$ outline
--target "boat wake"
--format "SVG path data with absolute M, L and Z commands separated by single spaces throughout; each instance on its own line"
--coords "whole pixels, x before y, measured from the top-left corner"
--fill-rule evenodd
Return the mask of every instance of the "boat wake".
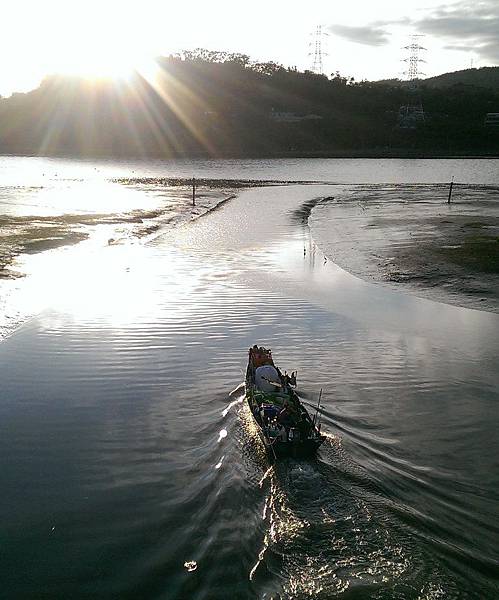
M 330 470 L 320 461 L 299 461 L 291 460 L 274 464 L 265 474 L 260 483 L 266 490 L 261 524 L 262 544 L 255 563 L 249 573 L 249 578 L 256 587 L 266 588 L 270 583 L 270 574 L 279 576 L 281 597 L 326 599 L 353 588 L 371 590 L 374 599 L 378 588 L 382 589 L 387 581 L 399 580 L 402 584 L 404 575 L 412 565 L 405 551 L 382 521 L 378 521 L 367 503 L 353 494 L 345 494 L 344 489 L 332 485 Z M 328 440 L 321 452 L 334 453 L 334 440 Z

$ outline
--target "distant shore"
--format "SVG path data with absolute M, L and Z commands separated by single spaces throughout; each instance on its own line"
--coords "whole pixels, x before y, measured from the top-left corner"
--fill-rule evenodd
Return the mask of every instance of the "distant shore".
M 260 153 L 249 152 L 231 153 L 219 153 L 215 155 L 207 153 L 188 153 L 140 155 L 123 153 L 118 155 L 114 152 L 95 152 L 91 154 L 75 153 L 71 151 L 40 154 L 29 150 L 10 151 L 0 148 L 0 156 L 38 157 L 84 159 L 153 160 L 197 159 L 214 160 L 249 159 L 298 159 L 302 158 L 361 159 L 419 159 L 423 160 L 440 159 L 499 159 L 499 150 L 496 152 L 430 151 L 425 152 L 400 148 L 368 149 L 356 150 L 352 149 L 332 150 L 295 150 Z

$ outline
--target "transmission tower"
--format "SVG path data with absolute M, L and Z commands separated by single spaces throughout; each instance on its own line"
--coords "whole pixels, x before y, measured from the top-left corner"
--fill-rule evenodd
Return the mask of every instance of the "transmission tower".
M 420 71 L 419 67 L 420 63 L 426 62 L 420 55 L 421 51 L 427 49 L 420 45 L 419 40 L 424 35 L 412 35 L 409 44 L 403 48 L 409 52 L 409 56 L 403 59 L 404 62 L 408 63 L 408 70 L 403 73 L 407 76 L 409 81 L 413 82 L 418 79 L 420 75 L 424 75 L 424 73 Z
M 313 36 L 313 40 L 309 44 L 310 47 L 313 47 L 313 51 L 309 52 L 309 56 L 313 56 L 313 60 L 312 71 L 317 74 L 324 74 L 323 63 L 323 56 L 327 56 L 327 52 L 324 52 L 322 48 L 322 41 L 324 37 L 329 35 L 323 31 L 322 25 L 318 25 L 315 29 L 311 36 Z
M 423 35 L 412 35 L 410 39 L 410 43 L 403 49 L 408 51 L 408 56 L 402 60 L 408 64 L 408 70 L 404 72 L 409 82 L 407 103 L 400 107 L 398 117 L 398 126 L 402 129 L 416 129 L 419 125 L 425 121 L 425 115 L 417 83 L 420 75 L 424 75 L 419 68 L 420 63 L 426 62 L 420 55 L 420 51 L 427 50 L 418 42 Z

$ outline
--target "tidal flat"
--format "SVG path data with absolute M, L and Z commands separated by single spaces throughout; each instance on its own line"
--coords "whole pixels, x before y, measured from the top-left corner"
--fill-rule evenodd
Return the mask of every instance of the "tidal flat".
M 326 255 L 344 269 L 366 280 L 388 285 L 405 292 L 460 306 L 499 313 L 499 188 L 494 186 L 460 185 L 454 187 L 452 198 L 448 204 L 448 186 L 422 184 L 418 185 L 388 185 L 346 186 L 338 190 L 334 197 L 318 204 L 312 215 L 313 234 Z

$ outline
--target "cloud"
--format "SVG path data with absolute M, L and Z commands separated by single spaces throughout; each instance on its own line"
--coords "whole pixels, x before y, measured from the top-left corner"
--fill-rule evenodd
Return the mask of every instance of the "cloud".
M 474 3 L 462 0 L 456 3 L 443 5 L 436 8 L 426 16 L 413 22 L 413 26 L 423 33 L 448 40 L 450 48 L 473 51 L 485 59 L 499 64 L 499 2 L 495 0 L 480 0 Z
M 392 26 L 401 27 L 439 39 L 443 42 L 446 49 L 467 52 L 472 52 L 483 60 L 493 64 L 499 64 L 499 0 L 440 0 L 440 4 L 432 8 L 424 10 L 419 18 L 397 18 L 393 20 L 379 20 L 364 25 L 356 26 L 334 24 L 327 27 L 330 32 L 351 42 L 375 47 L 387 44 L 390 40 L 390 30 Z
M 380 23 L 373 23 L 363 26 L 331 25 L 327 29 L 335 35 L 342 37 L 352 42 L 372 46 L 380 46 L 388 43 L 390 34 L 384 27 L 384 23 L 378 22 Z
M 449 50 L 463 52 L 469 52 L 470 48 L 468 44 L 448 44 L 443 46 L 444 49 Z

